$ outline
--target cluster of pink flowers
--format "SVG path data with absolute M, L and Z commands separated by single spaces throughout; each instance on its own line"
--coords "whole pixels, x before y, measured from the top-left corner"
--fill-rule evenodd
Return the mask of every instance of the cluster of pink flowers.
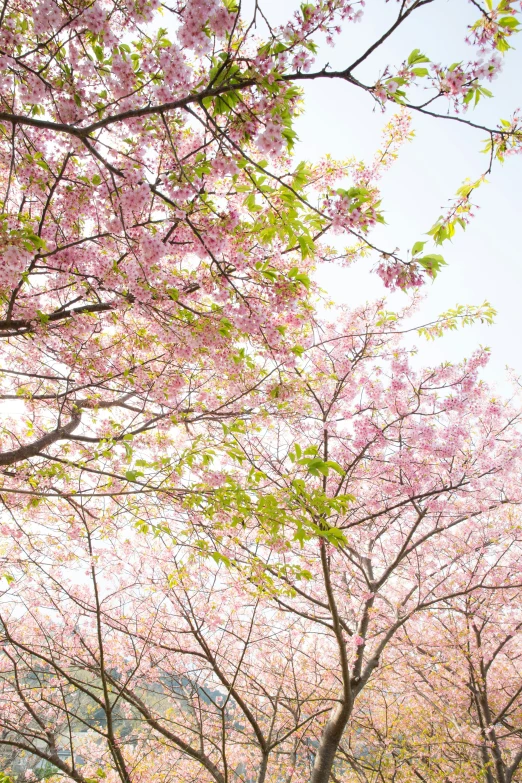
M 169 195 L 178 205 L 193 198 L 199 192 L 203 185 L 202 179 L 198 177 L 192 177 L 190 182 L 185 181 L 180 184 L 172 183 L 167 180 L 165 187 L 165 189 Z
M 212 163 L 212 169 L 213 175 L 217 178 L 222 178 L 226 176 L 233 176 L 239 173 L 239 168 L 233 159 L 222 156 L 217 156 Z
M 209 21 L 212 29 L 214 33 L 218 38 L 222 38 L 232 30 L 234 23 L 234 17 L 233 13 L 229 12 L 224 5 L 218 5 L 211 15 Z
M 487 61 L 480 60 L 473 64 L 472 69 L 472 75 L 474 79 L 484 79 L 491 81 L 497 77 L 502 68 L 502 60 L 498 55 L 494 55 Z
M 188 89 L 191 83 L 191 71 L 180 48 L 174 45 L 172 45 L 167 48 L 162 49 L 159 56 L 160 65 L 163 72 L 164 82 L 158 89 L 167 89 L 169 96 L 176 95 L 183 91 Z M 171 100 L 170 96 L 167 100 Z
M 486 62 L 480 60 L 474 63 L 471 63 L 466 67 L 459 65 L 452 69 L 447 70 L 438 65 L 433 66 L 435 73 L 433 81 L 441 92 L 454 97 L 461 97 L 466 95 L 472 86 L 478 86 L 478 82 L 484 80 L 491 81 L 496 78 L 502 67 L 502 61 L 498 55 L 494 55 Z
M 234 16 L 222 5 L 216 0 L 188 0 L 182 15 L 183 22 L 178 32 L 178 38 L 183 47 L 190 48 L 200 54 L 210 50 L 211 41 L 205 30 L 207 23 L 218 37 L 222 37 L 231 30 L 234 22 Z
M 292 60 L 292 66 L 294 70 L 298 71 L 309 72 L 314 62 L 314 58 L 310 53 L 305 50 L 297 52 L 297 53 Z
M 430 84 L 440 92 L 453 98 L 456 110 L 465 109 L 467 104 L 462 105 L 462 99 L 468 94 L 469 90 L 480 86 L 480 82 L 485 80 L 489 82 L 496 79 L 502 67 L 502 61 L 499 56 L 495 54 L 486 61 L 481 59 L 466 65 L 460 64 L 451 68 L 446 68 L 441 65 L 431 65 Z M 415 65 L 404 64 L 395 77 L 379 81 L 372 89 L 373 95 L 382 103 L 393 101 L 396 93 L 416 80 Z
M 497 8 L 488 9 L 487 14 L 484 14 L 478 22 L 472 26 L 470 33 L 466 39 L 467 43 L 478 46 L 481 51 L 485 51 L 488 49 L 497 48 L 499 41 L 512 35 L 514 31 L 513 27 L 501 24 L 501 20 L 503 20 L 510 16 L 514 19 L 517 12 L 522 12 L 522 2 L 519 0 L 507 0 L 507 2 L 499 3 Z
M 325 206 L 325 212 L 330 217 L 332 228 L 336 231 L 349 230 L 358 230 L 366 233 L 375 223 L 377 218 L 377 214 L 371 203 L 365 203 L 356 206 L 353 199 L 345 195 L 341 195 L 333 199 L 328 199 Z
M 130 184 L 120 195 L 120 201 L 121 207 L 124 213 L 129 215 L 136 214 L 140 214 L 150 200 L 150 189 L 146 182 L 142 182 L 141 184 L 137 185 Z
M 26 250 L 14 245 L 10 245 L 0 252 L 1 256 L 0 267 L 0 290 L 4 291 L 12 290 L 20 281 L 21 274 L 26 268 L 31 256 Z
M 159 235 L 146 232 L 140 239 L 140 254 L 144 261 L 149 264 L 155 264 L 166 254 L 166 248 Z
M 261 153 L 276 156 L 280 154 L 283 148 L 283 144 L 284 140 L 282 134 L 282 127 L 280 123 L 273 119 L 270 119 L 266 122 L 264 131 L 257 136 L 256 145 Z
M 33 17 L 34 30 L 37 35 L 43 35 L 58 30 L 63 23 L 64 17 L 60 8 L 54 0 L 44 0 L 36 6 L 34 10 Z
M 120 98 L 131 93 L 135 84 L 135 74 L 130 59 L 124 59 L 119 52 L 113 55 L 112 64 L 112 69 L 111 82 L 114 95 L 118 98 Z
M 34 104 L 38 104 L 44 101 L 46 94 L 46 87 L 43 78 L 39 78 L 36 74 L 29 73 L 25 75 L 24 81 L 20 84 L 20 97 L 23 103 Z
M 22 537 L 23 534 L 21 530 L 15 526 L 11 527 L 7 525 L 2 525 L 0 528 L 0 534 L 6 538 L 11 537 L 18 540 Z
M 86 25 L 89 30 L 95 34 L 99 34 L 103 32 L 106 26 L 106 14 L 99 0 L 96 0 L 82 15 L 81 19 L 82 23 Z
M 334 1 L 312 5 L 303 5 L 300 12 L 295 12 L 293 18 L 280 29 L 286 39 L 293 42 L 299 42 L 304 40 L 317 30 L 325 33 L 329 44 L 333 43 L 333 36 L 341 31 L 339 21 L 357 22 L 361 20 L 363 13 L 362 9 L 366 0 L 334 0 Z
M 406 110 L 402 110 L 391 118 L 382 131 L 382 148 L 378 150 L 371 165 L 357 168 L 354 172 L 354 179 L 356 183 L 368 187 L 381 178 L 397 158 L 401 146 L 413 138 L 413 132 L 411 127 L 412 121 L 411 115 Z
M 8 17 L 4 20 L 0 34 L 0 48 L 6 53 L 8 52 L 14 55 L 16 46 L 21 45 L 22 38 L 20 34 L 16 29 L 16 19 Z
M 399 289 L 404 290 L 411 288 L 422 286 L 425 282 L 423 272 L 419 266 L 413 263 L 407 264 L 400 262 L 396 259 L 386 258 L 379 263 L 376 270 L 378 275 L 384 283 L 385 287 L 391 290 Z
M 77 121 L 85 115 L 85 111 L 75 103 L 73 99 L 65 95 L 57 96 L 56 102 L 57 112 L 61 122 L 70 123 Z
M 128 13 L 131 18 L 139 22 L 143 20 L 150 23 L 154 17 L 154 13 L 160 6 L 160 0 L 135 0 L 135 2 L 128 2 Z
M 203 258 L 210 255 L 215 258 L 224 251 L 227 245 L 227 235 L 222 232 L 219 226 L 212 226 L 207 229 L 199 242 L 196 243 L 195 247 L 195 251 L 199 257 Z

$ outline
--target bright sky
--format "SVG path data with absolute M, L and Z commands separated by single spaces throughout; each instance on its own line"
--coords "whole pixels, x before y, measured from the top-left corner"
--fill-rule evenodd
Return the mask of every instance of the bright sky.
M 483 376 L 507 390 L 505 366 L 510 366 L 522 375 L 522 274 L 521 253 L 522 193 L 522 154 L 495 166 L 488 183 L 475 194 L 480 208 L 466 232 L 461 232 L 440 250 L 448 263 L 434 283 L 425 287 L 426 295 L 418 316 L 421 323 L 457 304 L 481 304 L 486 298 L 499 311 L 494 326 L 468 327 L 429 344 L 419 337 L 417 341 L 424 363 L 462 359 L 480 344 L 490 346 L 493 356 Z M 415 140 L 401 150 L 400 157 L 382 181 L 383 204 L 388 225 L 373 232 L 372 241 L 385 248 L 408 250 L 433 225 L 465 178 L 476 179 L 488 165 L 482 153 L 484 134 L 450 121 L 414 116 Z M 366 93 L 339 81 L 323 80 L 306 84 L 306 112 L 297 125 L 300 141 L 297 153 L 300 158 L 315 160 L 327 153 L 341 159 L 354 155 L 370 161 L 380 142 L 380 130 L 391 115 L 373 111 L 373 101 Z M 372 84 L 386 63 L 399 65 L 414 48 L 420 48 L 432 61 L 448 64 L 471 57 L 472 50 L 464 41 L 467 25 L 475 21 L 478 13 L 468 0 L 439 0 L 419 10 L 355 75 Z M 368 0 L 362 24 L 347 24 L 334 49 L 324 46 L 316 63 L 321 66 L 328 61 L 333 69 L 346 67 L 389 27 L 399 8 L 396 0 Z M 507 53 L 502 75 L 489 86 L 495 98 L 484 99 L 468 118 L 495 125 L 498 117 L 507 118 L 522 104 L 522 34 L 511 38 L 516 49 Z M 323 268 L 318 278 L 335 300 L 355 305 L 384 295 L 386 290 L 365 260 L 349 269 Z M 296 6 L 294 0 L 268 0 L 264 6 L 272 23 L 283 21 Z M 398 309 L 407 297 L 403 293 L 388 295 L 389 309 Z

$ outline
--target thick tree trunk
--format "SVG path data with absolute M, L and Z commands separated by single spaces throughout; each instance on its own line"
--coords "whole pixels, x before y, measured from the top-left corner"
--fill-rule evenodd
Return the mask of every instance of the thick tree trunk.
M 257 783 L 264 783 L 266 776 L 268 765 L 268 753 L 264 753 L 262 759 L 259 771 Z
M 331 773 L 337 751 L 351 712 L 351 705 L 344 703 L 340 703 L 334 709 L 327 723 L 323 733 L 315 759 L 310 783 L 329 783 Z

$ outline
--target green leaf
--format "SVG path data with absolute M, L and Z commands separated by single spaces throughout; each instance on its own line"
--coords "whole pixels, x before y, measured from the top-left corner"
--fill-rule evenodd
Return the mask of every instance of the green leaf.
M 519 27 L 519 21 L 515 17 L 511 16 L 505 16 L 500 19 L 498 23 L 501 26 L 513 30 Z
M 345 471 L 337 462 L 329 460 L 325 464 L 327 467 L 332 469 L 338 473 L 343 476 L 345 475 Z
M 386 311 L 382 310 L 378 312 L 379 320 L 376 322 L 377 326 L 380 326 L 397 321 L 399 317 L 395 312 L 391 311 Z
M 407 61 L 409 65 L 413 65 L 419 63 L 430 62 L 429 58 L 422 54 L 419 49 L 414 49 L 410 54 Z
M 308 290 L 309 290 L 310 286 L 310 280 L 307 274 L 303 273 L 298 273 L 300 274 L 295 275 L 294 279 L 299 282 Z
M 433 275 L 435 277 L 442 266 L 446 265 L 444 258 L 438 254 L 430 254 L 417 259 L 418 262 L 426 269 L 430 271 Z
M 336 546 L 340 544 L 346 544 L 348 543 L 345 535 L 343 531 L 335 527 L 332 527 L 327 530 L 321 533 L 322 536 L 328 540 L 328 541 Z
M 216 551 L 209 553 L 212 558 L 217 564 L 222 563 L 226 566 L 230 568 L 231 563 L 230 559 L 226 556 L 217 551 Z
M 312 237 L 308 234 L 304 234 L 297 237 L 297 239 L 301 252 L 302 258 L 312 257 L 315 251 L 315 245 Z

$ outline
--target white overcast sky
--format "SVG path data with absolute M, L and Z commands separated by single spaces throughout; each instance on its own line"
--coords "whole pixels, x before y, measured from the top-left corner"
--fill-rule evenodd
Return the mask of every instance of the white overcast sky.
M 486 298 L 499 311 L 494 326 L 468 327 L 429 344 L 418 337 L 421 358 L 428 364 L 444 360 L 458 361 L 481 344 L 491 347 L 491 361 L 483 376 L 506 390 L 506 365 L 522 373 L 522 271 L 520 242 L 522 233 L 522 154 L 495 166 L 488 183 L 475 194 L 480 208 L 466 232 L 459 231 L 451 244 L 446 243 L 441 250 L 448 264 L 435 282 L 425 287 L 425 297 L 417 317 L 421 323 L 457 304 L 481 304 Z M 450 121 L 415 116 L 412 123 L 416 133 L 415 141 L 403 147 L 398 160 L 382 181 L 383 203 L 387 224 L 371 236 L 381 246 L 406 250 L 421 239 L 442 212 L 465 178 L 478 178 L 488 163 L 482 153 L 484 134 Z M 341 81 L 322 80 L 306 84 L 306 111 L 296 127 L 299 134 L 298 157 L 313 160 L 327 153 L 341 159 L 354 155 L 370 161 L 379 144 L 381 128 L 392 114 L 373 110 L 372 97 Z M 434 61 L 448 64 L 472 57 L 473 50 L 464 41 L 467 25 L 476 20 L 478 11 L 466 0 L 437 0 L 431 5 L 418 10 L 391 39 L 358 70 L 356 75 L 372 84 L 386 63 L 399 65 L 414 48 L 419 48 Z M 362 24 L 348 24 L 333 48 L 323 47 L 316 64 L 327 62 L 335 69 L 347 66 L 387 29 L 399 9 L 396 0 L 368 0 Z M 505 55 L 503 72 L 490 86 L 495 98 L 483 100 L 468 118 L 484 123 L 494 123 L 498 117 L 508 118 L 514 109 L 522 106 L 522 33 L 511 39 L 516 48 Z M 335 300 L 354 305 L 385 295 L 385 288 L 365 260 L 346 270 L 330 266 L 319 271 L 318 279 Z M 267 0 L 264 6 L 272 23 L 282 22 L 296 6 L 294 0 Z M 388 295 L 389 308 L 396 309 L 406 300 L 404 293 Z

